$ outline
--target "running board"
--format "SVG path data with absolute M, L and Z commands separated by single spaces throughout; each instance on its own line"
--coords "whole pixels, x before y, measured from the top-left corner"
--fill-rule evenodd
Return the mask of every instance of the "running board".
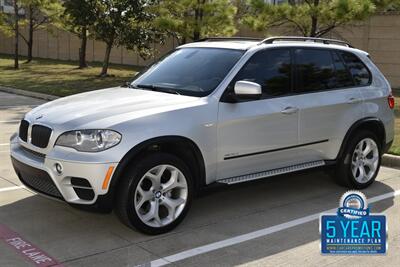
M 287 167 L 279 168 L 271 170 L 256 173 L 243 175 L 241 176 L 237 176 L 223 179 L 216 181 L 219 183 L 229 184 L 233 184 L 250 181 L 269 177 L 284 174 L 302 170 L 310 169 L 313 168 L 323 166 L 325 165 L 325 162 L 322 160 L 318 161 L 309 162 L 295 165 L 294 165 Z

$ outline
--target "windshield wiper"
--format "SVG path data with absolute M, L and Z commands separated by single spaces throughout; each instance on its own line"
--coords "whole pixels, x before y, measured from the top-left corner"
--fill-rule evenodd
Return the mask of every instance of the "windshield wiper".
M 126 82 L 125 84 L 120 87 L 125 87 L 134 89 L 138 89 L 139 88 L 131 84 L 133 83 L 130 82 Z
M 155 91 L 168 93 L 180 95 L 180 93 L 174 89 L 172 88 L 159 86 L 152 84 L 138 84 L 134 86 L 132 85 L 130 85 L 134 88 L 151 89 L 149 90 Z

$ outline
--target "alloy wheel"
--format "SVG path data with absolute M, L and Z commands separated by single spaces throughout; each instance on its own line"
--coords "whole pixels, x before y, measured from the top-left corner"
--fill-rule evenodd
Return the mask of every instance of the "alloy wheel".
M 366 183 L 371 180 L 374 176 L 377 170 L 379 161 L 379 152 L 378 147 L 376 143 L 373 139 L 369 138 L 363 138 L 357 145 L 353 153 L 351 165 L 351 169 L 353 176 L 358 183 Z
M 177 219 L 184 209 L 188 199 L 188 185 L 185 177 L 179 169 L 171 165 L 159 165 L 146 172 L 144 176 L 140 180 L 136 188 L 134 196 L 134 203 L 136 212 L 141 221 L 147 225 L 153 227 L 162 227 L 168 225 Z

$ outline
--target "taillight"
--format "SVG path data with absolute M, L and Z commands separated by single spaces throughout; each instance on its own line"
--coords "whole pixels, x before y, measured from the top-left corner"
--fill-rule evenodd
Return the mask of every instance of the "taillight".
M 394 109 L 395 105 L 395 100 L 394 96 L 390 94 L 388 97 L 388 104 L 390 109 Z

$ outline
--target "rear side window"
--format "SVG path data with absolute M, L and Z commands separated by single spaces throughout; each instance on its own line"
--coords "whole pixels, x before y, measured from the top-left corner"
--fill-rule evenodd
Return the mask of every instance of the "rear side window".
M 335 76 L 335 68 L 330 50 L 306 49 L 295 49 L 296 75 L 296 91 L 301 92 L 308 92 L 325 90 L 335 88 L 338 86 L 336 77 Z
M 347 52 L 340 52 L 340 53 L 352 76 L 354 81 L 355 85 L 360 86 L 364 86 L 369 84 L 371 79 L 370 74 L 370 73 L 367 68 L 361 61 L 358 57 L 351 53 Z
M 275 97 L 290 93 L 291 89 L 291 58 L 289 49 L 273 49 L 259 52 L 252 56 L 243 68 L 238 73 L 230 87 L 232 90 L 235 83 L 242 80 L 254 82 L 260 84 L 262 87 L 262 98 Z
M 340 88 L 343 87 L 347 87 L 354 86 L 354 82 L 352 76 L 337 53 L 333 50 L 332 53 L 335 69 L 336 83 L 336 87 Z

